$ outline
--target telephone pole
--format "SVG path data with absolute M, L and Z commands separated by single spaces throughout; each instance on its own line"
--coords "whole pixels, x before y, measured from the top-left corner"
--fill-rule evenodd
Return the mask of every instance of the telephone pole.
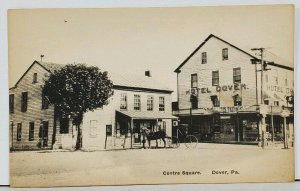
M 260 59 L 261 65 L 261 71 L 260 69 L 261 75 L 261 93 L 260 95 L 261 99 L 261 103 L 259 108 L 260 112 L 260 114 L 262 114 L 261 121 L 259 122 L 261 122 L 259 126 L 259 132 L 260 136 L 259 136 L 261 147 L 264 148 L 266 143 L 266 128 L 265 121 L 266 113 L 262 113 L 263 107 L 261 106 L 264 104 L 263 97 L 263 80 L 264 63 L 263 59 L 264 55 L 264 48 L 253 48 L 250 50 L 254 51 L 258 51 L 260 52 L 259 56 L 262 58 Z
M 265 104 L 263 102 L 263 81 L 264 81 L 263 77 L 264 65 L 263 67 L 264 62 L 263 58 L 264 56 L 264 52 L 265 48 L 252 48 L 251 50 L 255 51 L 259 51 L 260 52 L 261 62 L 261 71 L 260 69 L 261 75 L 261 104 Z

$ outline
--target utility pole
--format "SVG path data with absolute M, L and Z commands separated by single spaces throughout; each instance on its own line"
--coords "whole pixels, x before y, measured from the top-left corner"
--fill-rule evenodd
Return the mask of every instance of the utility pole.
M 262 58 L 260 59 L 261 65 L 261 71 L 260 69 L 261 75 L 261 95 L 260 93 L 261 100 L 260 111 L 262 108 L 263 103 L 264 105 L 263 96 L 263 79 L 264 63 L 263 59 L 264 55 L 264 48 L 253 48 L 252 51 L 259 51 L 260 53 L 260 55 L 258 55 Z M 261 120 L 259 131 L 261 135 L 261 144 L 262 148 L 264 148 L 266 143 L 266 131 L 265 118 L 266 114 L 263 114 Z
M 263 77 L 264 65 L 263 67 L 264 62 L 263 57 L 264 59 L 264 52 L 265 48 L 254 48 L 250 50 L 257 51 L 261 52 L 260 53 L 261 61 L 261 71 L 260 69 L 261 75 L 261 104 L 263 104 Z

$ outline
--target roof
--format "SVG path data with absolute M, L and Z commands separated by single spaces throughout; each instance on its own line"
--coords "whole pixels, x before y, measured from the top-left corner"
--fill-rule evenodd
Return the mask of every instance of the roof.
M 133 89 L 147 91 L 159 91 L 169 93 L 173 92 L 171 89 L 166 86 L 161 82 L 156 80 L 155 78 L 146 76 L 141 74 L 135 74 L 137 73 L 131 74 L 120 74 L 112 72 L 108 72 L 108 74 L 113 82 L 115 88 L 118 89 Z
M 180 68 L 199 50 L 207 41 L 213 37 L 223 42 L 236 49 L 249 56 L 253 58 L 260 59 L 242 49 L 224 40 L 223 39 L 216 36 L 212 34 L 210 34 L 193 52 L 176 68 L 174 72 L 178 73 L 180 72 Z M 294 70 L 293 68 L 285 65 L 283 65 L 283 63 L 291 65 L 289 64 L 291 63 L 284 61 L 282 60 L 284 59 L 279 59 L 278 55 L 277 57 L 272 56 L 274 57 L 267 57 L 266 61 L 271 61 L 275 63 L 273 64 L 269 64 L 271 65 L 282 68 L 290 70 Z
M 177 117 L 173 116 L 173 115 L 162 112 L 144 111 L 116 111 L 116 112 L 124 115 L 133 119 L 177 119 Z
M 114 72 L 108 72 L 108 74 L 113 82 L 114 86 L 114 88 L 119 89 L 130 89 L 144 91 L 156 91 L 160 92 L 169 93 L 173 92 L 172 90 L 165 86 L 160 82 L 155 80 L 156 79 L 152 77 L 148 77 L 144 75 L 132 74 L 131 75 L 112 73 Z M 47 62 L 39 62 L 35 60 L 14 86 L 15 87 L 9 88 L 11 89 L 16 87 L 26 74 L 32 67 L 35 63 L 39 65 L 47 71 L 51 73 L 62 68 L 65 65 L 55 63 Z
M 61 69 L 64 65 L 55 63 L 45 62 L 36 62 L 38 63 L 47 70 L 52 73 L 57 70 Z
M 35 60 L 25 72 L 21 77 L 16 83 L 15 86 L 10 88 L 11 89 L 16 88 L 19 83 L 31 68 L 36 64 L 40 65 L 43 68 L 47 71 L 51 73 L 55 71 L 56 70 L 58 70 L 64 65 L 52 63 L 40 62 L 39 62 Z

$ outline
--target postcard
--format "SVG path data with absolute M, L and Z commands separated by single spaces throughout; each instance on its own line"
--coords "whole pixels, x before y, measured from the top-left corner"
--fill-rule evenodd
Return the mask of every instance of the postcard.
M 229 6 L 158 8 L 33 9 L 12 9 L 8 11 L 9 73 L 9 105 L 10 179 L 12 187 L 45 187 L 147 184 L 273 182 L 293 182 L 295 177 L 294 160 L 294 5 L 255 5 L 249 6 Z

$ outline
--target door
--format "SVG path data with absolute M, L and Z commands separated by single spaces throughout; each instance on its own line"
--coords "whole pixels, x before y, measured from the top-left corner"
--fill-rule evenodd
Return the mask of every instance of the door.
M 140 123 L 138 122 L 134 122 L 133 125 L 133 131 L 134 143 L 141 143 L 141 138 L 140 127 Z
M 41 147 L 47 147 L 48 145 L 48 126 L 49 122 L 47 121 L 43 121 L 40 127 L 39 136 L 39 137 L 41 141 Z

